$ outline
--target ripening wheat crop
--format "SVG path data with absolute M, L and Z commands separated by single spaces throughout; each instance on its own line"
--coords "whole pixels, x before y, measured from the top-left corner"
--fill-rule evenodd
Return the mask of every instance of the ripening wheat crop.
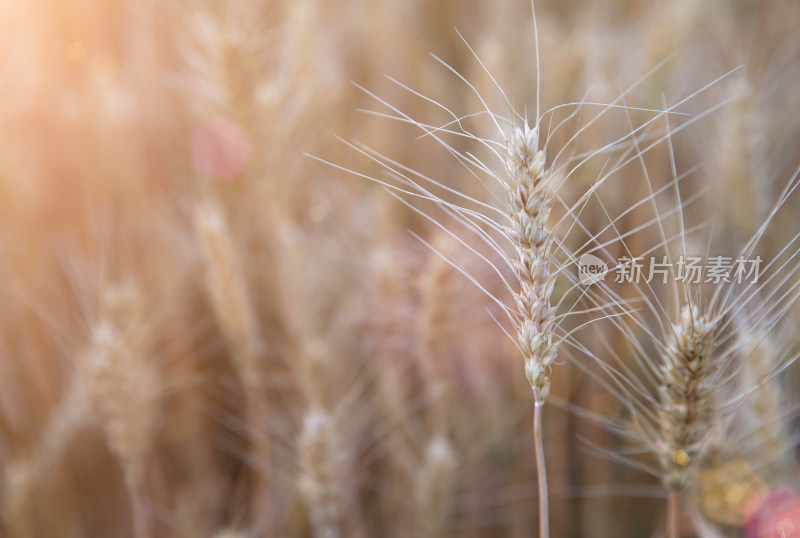
M 797 470 L 800 231 L 798 177 L 800 138 L 800 6 L 789 0 L 726 2 L 559 1 L 175 0 L 0 0 L 0 415 L 0 536 L 18 538 L 373 537 L 789 537 L 800 530 L 800 481 Z

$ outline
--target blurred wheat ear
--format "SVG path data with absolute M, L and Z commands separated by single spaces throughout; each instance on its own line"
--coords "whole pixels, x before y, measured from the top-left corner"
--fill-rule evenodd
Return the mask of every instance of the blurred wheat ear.
M 340 534 L 340 504 L 338 483 L 340 479 L 341 453 L 340 441 L 337 435 L 337 428 L 332 416 L 317 409 L 311 409 L 304 418 L 302 431 L 298 440 L 300 472 L 298 479 L 298 486 L 308 509 L 315 538 L 338 538 Z
M 234 369 L 243 388 L 247 431 L 250 438 L 252 458 L 258 470 L 254 498 L 254 510 L 258 515 L 260 525 L 266 525 L 272 516 L 269 512 L 270 479 L 271 453 L 270 440 L 266 428 L 262 422 L 266 416 L 268 395 L 264 391 L 262 368 L 263 348 L 257 326 L 255 314 L 236 243 L 220 206 L 210 199 L 198 203 L 195 212 L 195 226 L 206 277 L 206 289 L 220 329 L 231 350 Z
M 144 477 L 146 460 L 154 442 L 161 390 L 158 373 L 151 361 L 149 340 L 153 334 L 146 322 L 147 313 L 141 299 L 141 291 L 133 286 L 104 289 L 101 298 L 101 319 L 92 329 L 91 340 L 87 349 L 77 365 L 78 382 L 85 394 L 89 411 L 105 432 L 109 447 L 122 465 L 132 510 L 135 538 L 145 538 L 151 535 L 144 490 L 145 486 Z

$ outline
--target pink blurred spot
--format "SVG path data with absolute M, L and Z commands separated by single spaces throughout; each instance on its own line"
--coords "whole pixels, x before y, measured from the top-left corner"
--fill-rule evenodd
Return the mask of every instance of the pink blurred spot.
M 228 118 L 220 117 L 204 124 L 194 130 L 191 145 L 193 166 L 196 171 L 205 175 L 226 180 L 232 180 L 243 170 L 246 165 L 252 150 L 252 142 L 243 129 L 237 124 Z
M 800 499 L 794 491 L 786 485 L 774 490 L 757 501 L 757 505 L 749 517 L 746 527 L 746 534 L 748 538 L 783 538 L 800 537 Z

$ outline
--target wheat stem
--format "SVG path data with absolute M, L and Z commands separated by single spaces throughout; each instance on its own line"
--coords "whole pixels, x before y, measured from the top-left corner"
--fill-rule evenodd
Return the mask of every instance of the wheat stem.
M 674 491 L 670 491 L 667 498 L 667 516 L 665 538 L 678 538 L 679 534 L 678 530 L 679 524 L 679 494 Z
M 142 481 L 138 472 L 126 472 L 125 484 L 129 497 L 133 527 L 133 534 L 134 538 L 149 538 L 150 535 L 144 495 L 142 491 Z
M 533 424 L 534 440 L 538 481 L 539 505 L 539 526 L 540 530 L 539 534 L 540 538 L 549 538 L 549 516 L 548 487 L 541 428 L 541 421 L 542 403 L 538 402 L 534 405 Z

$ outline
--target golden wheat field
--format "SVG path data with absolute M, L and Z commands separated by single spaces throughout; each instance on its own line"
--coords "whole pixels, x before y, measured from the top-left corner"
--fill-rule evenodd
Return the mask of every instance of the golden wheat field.
M 472 537 L 545 538 L 787 538 L 800 535 L 800 363 L 800 193 L 800 3 L 794 0 L 334 0 L 0 0 L 0 536 L 11 538 L 428 538 Z

